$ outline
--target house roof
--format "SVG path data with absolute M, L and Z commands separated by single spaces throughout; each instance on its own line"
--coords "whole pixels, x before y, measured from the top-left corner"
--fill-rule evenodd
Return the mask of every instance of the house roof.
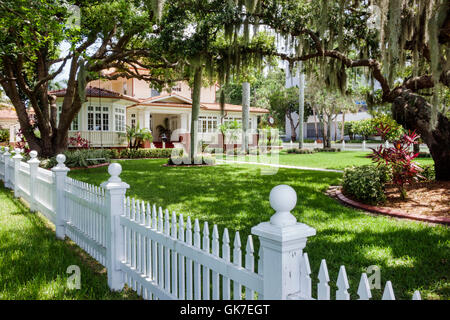
M 131 108 L 141 106 L 158 106 L 184 108 L 192 108 L 192 101 L 190 98 L 174 93 L 169 93 L 141 100 L 141 102 L 130 106 L 127 108 Z M 201 103 L 200 107 L 202 110 L 213 111 L 220 111 L 220 103 Z M 225 104 L 225 111 L 236 112 L 242 112 L 242 105 Z M 250 107 L 250 112 L 255 113 L 269 113 L 269 110 L 262 108 Z
M 201 106 L 206 110 L 216 111 L 220 111 L 220 104 L 218 103 L 202 103 Z M 225 104 L 225 111 L 233 111 L 238 112 L 242 111 L 242 105 Z M 250 112 L 257 113 L 269 113 L 269 110 L 267 109 L 254 107 L 250 107 Z
M 174 93 L 168 93 L 153 97 L 142 99 L 138 99 L 109 90 L 95 87 L 88 87 L 86 90 L 86 97 L 100 97 L 122 99 L 136 102 L 126 108 L 131 108 L 141 106 L 157 106 L 162 107 L 185 108 L 192 108 L 192 101 L 190 98 Z M 220 103 L 201 103 L 200 107 L 202 110 L 213 111 L 220 111 Z M 242 105 L 225 104 L 225 111 L 234 112 L 242 112 Z M 51 91 L 48 93 L 59 97 L 64 97 L 66 93 L 66 89 Z M 269 113 L 269 110 L 262 108 L 250 107 L 250 113 Z
M 95 87 L 91 87 L 91 86 L 86 88 L 86 97 L 90 97 L 111 98 L 127 100 L 134 102 L 140 102 L 140 100 L 127 95 L 121 94 L 117 92 L 101 88 Z M 59 97 L 64 97 L 66 94 L 66 89 L 62 89 L 60 90 L 51 91 L 48 93 Z
M 0 119 L 7 120 L 7 119 L 14 120 L 18 119 L 17 116 L 16 112 L 14 108 L 0 108 Z

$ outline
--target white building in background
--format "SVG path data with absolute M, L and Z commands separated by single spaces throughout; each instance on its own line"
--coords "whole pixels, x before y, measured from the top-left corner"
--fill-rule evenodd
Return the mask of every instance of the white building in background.
M 316 139 L 316 124 L 318 131 L 317 139 L 321 139 L 323 135 L 321 126 L 319 118 L 314 119 L 313 115 L 308 117 L 307 121 L 304 125 L 304 139 Z M 367 106 L 363 105 L 358 112 L 354 113 L 345 113 L 345 121 L 355 121 L 367 119 L 372 117 L 367 110 Z M 341 133 L 339 123 L 342 123 L 342 117 L 343 117 L 342 113 L 336 116 L 336 119 L 332 122 L 331 135 L 331 140 L 341 140 Z M 288 119 L 286 116 L 285 134 L 286 136 L 285 140 L 290 142 L 291 136 L 291 127 Z M 291 113 L 294 123 L 298 123 L 298 113 Z M 297 126 L 296 133 L 297 139 L 299 134 L 299 129 Z M 347 141 L 348 136 L 345 137 Z
M 321 139 L 323 135 L 319 118 L 311 115 L 304 124 L 303 129 L 303 133 L 304 139 Z M 345 113 L 345 121 L 355 121 L 367 119 L 373 117 L 368 113 L 367 104 L 363 101 L 355 101 L 356 105 L 361 105 L 361 108 L 355 113 Z M 341 133 L 339 129 L 339 122 L 342 123 L 343 114 L 338 114 L 332 124 L 331 133 L 331 140 L 341 140 Z M 286 73 L 286 82 L 285 84 L 286 88 L 295 87 L 299 87 L 299 77 L 291 74 L 287 62 L 285 67 Z M 290 121 L 286 115 L 285 120 L 285 141 L 291 141 L 291 126 Z M 298 112 L 290 114 L 294 122 L 294 125 L 298 123 Z M 299 135 L 299 126 L 296 127 L 296 134 L 297 140 Z M 348 136 L 343 138 L 348 139 Z M 317 135 L 316 132 L 316 126 L 317 128 Z

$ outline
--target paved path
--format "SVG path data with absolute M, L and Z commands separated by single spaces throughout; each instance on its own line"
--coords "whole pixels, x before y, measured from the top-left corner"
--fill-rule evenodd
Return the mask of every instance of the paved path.
M 217 162 L 228 163 L 244 164 L 259 165 L 260 165 L 283 168 L 295 169 L 304 170 L 318 171 L 327 172 L 332 172 L 343 173 L 343 171 L 341 170 L 328 169 L 320 168 L 316 168 L 297 166 L 285 165 L 275 164 L 265 163 L 255 162 L 239 161 L 221 160 L 217 159 Z

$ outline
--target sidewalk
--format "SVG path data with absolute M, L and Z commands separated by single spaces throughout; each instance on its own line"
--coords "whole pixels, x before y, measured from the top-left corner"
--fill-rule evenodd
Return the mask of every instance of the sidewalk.
M 332 172 L 343 173 L 343 171 L 341 170 L 328 169 L 320 168 L 314 168 L 298 166 L 286 165 L 275 164 L 265 163 L 256 162 L 238 161 L 223 160 L 217 159 L 216 161 L 219 163 L 230 163 L 243 164 L 260 165 L 273 167 L 284 168 L 292 169 L 305 170 L 315 171 L 328 172 Z

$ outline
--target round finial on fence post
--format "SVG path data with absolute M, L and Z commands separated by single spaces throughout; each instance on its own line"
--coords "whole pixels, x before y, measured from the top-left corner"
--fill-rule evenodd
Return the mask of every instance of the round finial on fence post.
M 108 181 L 109 182 L 121 182 L 121 180 L 119 176 L 121 174 L 122 170 L 122 168 L 120 164 L 116 163 L 111 163 L 108 167 L 108 172 L 111 176 Z
M 33 150 L 32 151 L 31 150 L 29 154 L 31 158 L 31 159 L 35 159 L 36 158 L 38 154 L 37 151 Z
M 19 148 L 15 148 L 14 150 L 16 155 L 21 153 L 21 149 Z
M 55 167 L 62 168 L 66 168 L 65 164 L 66 158 L 67 157 L 63 154 L 59 154 L 56 156 L 57 166 Z
M 278 185 L 271 190 L 269 198 L 271 206 L 276 212 L 270 219 L 270 223 L 274 225 L 281 226 L 293 225 L 297 223 L 297 219 L 289 212 L 294 209 L 297 201 L 297 195 L 294 189 L 287 185 Z

